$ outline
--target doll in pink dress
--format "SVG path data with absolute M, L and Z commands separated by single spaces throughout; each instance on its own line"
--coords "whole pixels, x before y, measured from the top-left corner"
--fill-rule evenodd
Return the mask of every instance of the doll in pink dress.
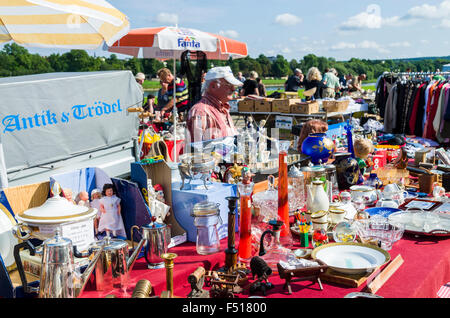
M 125 227 L 123 221 L 121 214 L 121 210 L 120 201 L 122 200 L 115 195 L 114 186 L 111 184 L 105 184 L 103 188 L 102 197 L 100 200 L 100 207 L 101 215 L 99 223 L 98 230 L 100 232 L 106 231 L 108 233 L 112 233 L 113 236 L 121 236 L 126 237 Z

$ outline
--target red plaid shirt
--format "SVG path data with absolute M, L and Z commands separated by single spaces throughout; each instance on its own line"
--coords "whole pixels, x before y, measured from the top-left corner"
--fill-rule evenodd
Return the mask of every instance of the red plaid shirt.
M 232 120 L 229 110 L 230 107 L 228 103 L 223 103 L 213 96 L 205 94 L 199 102 L 192 107 L 188 114 L 187 123 L 187 127 L 191 137 L 191 141 L 195 142 L 220 138 L 237 135 L 237 131 Z

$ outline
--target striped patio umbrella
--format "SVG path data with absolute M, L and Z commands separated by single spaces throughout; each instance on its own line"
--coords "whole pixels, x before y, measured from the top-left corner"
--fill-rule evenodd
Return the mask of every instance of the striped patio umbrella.
M 244 43 L 218 35 L 201 31 L 195 29 L 174 27 L 157 27 L 155 28 L 146 28 L 134 29 L 111 46 L 108 51 L 130 55 L 137 57 L 142 47 L 142 53 L 144 58 L 170 59 L 178 59 L 184 51 L 201 51 L 205 53 L 208 59 L 219 60 L 226 60 L 230 58 L 242 58 L 248 56 L 247 45 Z
M 37 47 L 75 49 L 95 49 L 105 43 L 109 46 L 129 32 L 129 22 L 127 17 L 104 0 L 0 0 L 0 43 L 12 41 L 24 46 Z

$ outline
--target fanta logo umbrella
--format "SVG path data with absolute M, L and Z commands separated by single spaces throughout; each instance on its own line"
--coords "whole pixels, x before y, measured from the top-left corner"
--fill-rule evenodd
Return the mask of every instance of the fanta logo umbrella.
M 103 0 L 0 0 L 0 42 L 14 41 L 25 46 L 76 49 L 95 49 L 105 43 L 109 46 L 129 32 L 129 21 L 125 15 Z
M 179 59 L 183 51 L 201 51 L 205 53 L 208 59 L 222 60 L 226 60 L 230 58 L 242 58 L 248 55 L 247 47 L 245 43 L 210 33 L 200 31 L 195 29 L 172 27 L 158 27 L 154 28 L 146 28 L 134 29 L 111 46 L 108 50 L 112 52 L 130 55 L 137 57 L 142 49 L 143 58 L 172 59 Z

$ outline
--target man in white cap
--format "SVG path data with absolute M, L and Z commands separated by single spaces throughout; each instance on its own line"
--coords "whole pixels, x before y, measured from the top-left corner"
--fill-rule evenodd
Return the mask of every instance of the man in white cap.
M 141 90 L 144 91 L 143 86 L 143 84 L 145 80 L 145 74 L 141 73 L 137 73 L 135 77 L 136 82 L 140 85 Z
M 235 78 L 229 66 L 224 67 L 215 67 L 209 70 L 205 76 L 204 89 L 204 93 L 202 99 L 189 110 L 187 121 L 187 128 L 192 142 L 216 139 L 237 135 L 237 131 L 232 120 L 229 110 L 230 107 L 228 102 L 233 99 L 233 94 L 236 90 L 236 86 L 243 86 L 242 82 Z

